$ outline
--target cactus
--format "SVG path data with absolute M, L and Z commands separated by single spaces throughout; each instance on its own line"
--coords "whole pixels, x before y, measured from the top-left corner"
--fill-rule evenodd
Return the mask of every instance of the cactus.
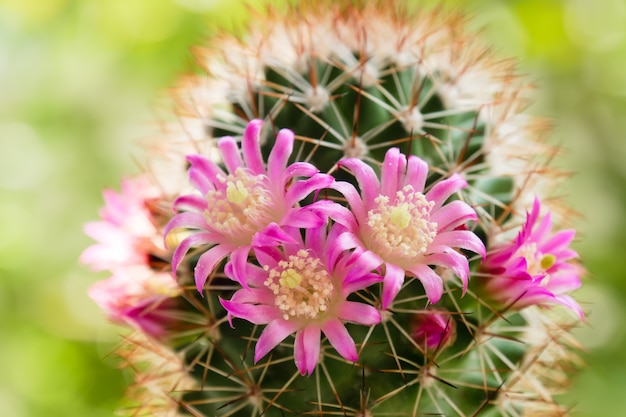
M 341 415 L 350 416 L 486 416 L 567 415 L 567 408 L 554 399 L 567 386 L 567 374 L 579 364 L 569 330 L 585 318 L 582 309 L 569 293 L 578 287 L 583 270 L 570 246 L 575 231 L 560 229 L 552 220 L 567 212 L 549 195 L 560 174 L 546 166 L 557 150 L 545 143 L 546 123 L 523 113 L 529 89 L 511 60 L 499 60 L 466 27 L 465 17 L 439 10 L 414 10 L 399 2 L 347 2 L 312 2 L 257 14 L 242 37 L 224 34 L 196 53 L 201 74 L 187 77 L 175 88 L 176 122 L 166 125 L 161 139 L 147 143 L 146 174 L 124 182 L 122 192 L 106 191 L 102 221 L 88 224 L 86 232 L 99 242 L 82 253 L 82 262 L 112 272 L 112 277 L 93 286 L 90 294 L 114 321 L 134 329 L 119 354 L 137 373 L 135 402 L 125 410 L 128 415 L 231 416 Z

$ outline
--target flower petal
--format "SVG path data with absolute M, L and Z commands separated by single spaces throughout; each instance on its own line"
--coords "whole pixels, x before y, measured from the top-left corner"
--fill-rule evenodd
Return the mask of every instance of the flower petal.
M 443 293 L 443 282 L 441 277 L 435 273 L 432 269 L 425 265 L 421 264 L 417 264 L 410 269 L 410 271 L 423 285 L 427 296 L 430 302 L 433 304 L 437 303 L 440 299 Z
M 234 138 L 227 136 L 219 139 L 217 146 L 221 152 L 222 160 L 224 164 L 230 173 L 235 173 L 237 169 L 243 166 L 243 162 L 240 153 L 239 148 Z
M 428 172 L 428 164 L 420 158 L 414 155 L 410 155 L 408 158 L 407 174 L 399 185 L 399 189 L 401 189 L 406 185 L 412 185 L 415 192 L 424 192 Z
M 436 211 L 433 210 L 433 213 L 430 220 L 437 223 L 437 231 L 440 232 L 447 230 L 454 229 L 457 227 L 477 218 L 477 214 L 473 208 L 467 204 L 459 200 L 455 200 L 445 205 Z
M 383 282 L 382 305 L 383 310 L 387 309 L 399 292 L 404 282 L 405 274 L 404 269 L 394 264 L 389 263 L 385 263 L 386 269 Z
M 249 122 L 245 130 L 242 140 L 241 146 L 244 160 L 247 167 L 255 174 L 265 174 L 265 167 L 259 144 L 260 133 L 263 121 L 258 119 L 256 119 Z
M 358 302 L 346 301 L 339 307 L 338 317 L 342 320 L 363 325 L 374 325 L 380 323 L 381 320 L 381 316 L 378 310 L 372 306 Z
M 401 166 L 402 164 L 406 165 L 406 157 L 400 153 L 399 149 L 394 147 L 388 150 L 385 155 L 381 172 L 381 183 L 380 194 L 387 196 L 393 201 L 399 186 L 399 178 L 404 172 Z
M 320 328 L 314 325 L 309 325 L 298 332 L 296 335 L 294 347 L 294 357 L 296 365 L 302 375 L 306 374 L 310 376 L 314 371 L 319 359 L 320 349 L 320 342 L 321 332 Z
M 229 315 L 246 320 L 254 324 L 261 325 L 280 321 L 280 314 L 274 306 L 247 304 L 249 303 L 242 304 L 228 301 L 220 298 L 220 302 L 224 308 L 228 311 Z M 260 336 L 257 346 L 261 340 Z M 288 335 L 288 334 L 283 337 L 283 339 Z M 267 331 L 267 327 L 264 332 Z
M 441 181 L 434 185 L 425 195 L 426 199 L 435 203 L 435 205 L 432 210 L 435 211 L 441 207 L 450 196 L 461 189 L 466 187 L 467 183 L 463 177 L 458 174 L 453 174 L 450 178 Z
M 464 230 L 453 230 L 451 231 L 446 231 L 439 233 L 433 241 L 430 246 L 435 247 L 441 245 L 469 250 L 481 255 L 485 259 L 486 251 L 484 244 L 477 235 L 470 231 Z
M 287 337 L 298 329 L 299 325 L 297 322 L 280 319 L 276 319 L 268 324 L 260 335 L 255 347 L 254 363 L 256 363 Z
M 380 183 L 376 174 L 371 167 L 360 160 L 355 158 L 349 158 L 339 161 L 338 165 L 349 169 L 355 177 L 358 183 L 365 206 L 365 212 L 367 208 L 373 206 L 375 198 L 379 195 Z
M 322 330 L 335 350 L 344 358 L 349 361 L 354 362 L 358 361 L 358 355 L 354 341 L 341 321 L 337 319 L 331 319 L 323 325 Z
M 279 186 L 284 187 L 285 173 L 285 168 L 293 149 L 294 138 L 294 134 L 291 130 L 285 129 L 281 129 L 278 133 L 273 147 L 268 158 L 268 176 L 271 182 Z
M 174 273 L 175 273 L 183 259 L 185 255 L 189 250 L 190 248 L 207 244 L 211 244 L 215 243 L 213 234 L 206 232 L 208 233 L 197 233 L 190 236 L 184 239 L 175 250 L 172 259 L 172 269 Z
M 201 255 L 194 270 L 194 276 L 197 290 L 202 293 L 204 285 L 208 277 L 213 271 L 218 263 L 228 255 L 233 249 L 231 245 L 220 244 L 213 247 Z M 198 235 L 194 235 L 189 238 L 194 237 Z

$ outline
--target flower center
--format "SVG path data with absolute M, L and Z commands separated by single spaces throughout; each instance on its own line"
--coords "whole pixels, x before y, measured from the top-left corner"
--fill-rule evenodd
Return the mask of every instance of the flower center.
M 275 299 L 275 305 L 283 314 L 283 319 L 288 320 L 292 318 L 317 319 L 323 312 L 327 311 L 334 288 L 331 277 L 326 268 L 318 258 L 311 258 L 307 250 L 300 250 L 296 255 L 292 255 L 286 260 L 280 261 L 277 266 L 269 271 L 269 276 L 263 284 L 273 292 Z M 265 269 L 269 269 L 266 265 Z
M 275 209 L 269 191 L 263 186 L 266 180 L 265 175 L 251 175 L 242 168 L 238 168 L 235 173 L 218 179 L 225 187 L 207 192 L 206 198 L 209 203 L 204 214 L 208 224 L 216 231 L 228 236 L 242 244 L 249 244 L 254 234 L 262 229 L 276 217 Z
M 547 284 L 549 277 L 547 270 L 551 268 L 556 262 L 556 256 L 552 254 L 544 254 L 537 250 L 537 247 L 535 243 L 526 243 L 519 248 L 515 253 L 515 257 L 525 257 L 527 264 L 527 272 L 532 276 L 541 275 L 545 275 L 541 284 Z
M 408 185 L 396 193 L 395 203 L 390 202 L 388 197 L 380 195 L 375 199 L 378 207 L 368 212 L 367 224 L 371 233 L 366 233 L 364 239 L 368 247 L 387 261 L 394 259 L 406 260 L 424 255 L 437 234 L 437 223 L 430 221 L 430 215 L 434 203 L 426 200 L 424 194 L 414 191 L 412 185 Z

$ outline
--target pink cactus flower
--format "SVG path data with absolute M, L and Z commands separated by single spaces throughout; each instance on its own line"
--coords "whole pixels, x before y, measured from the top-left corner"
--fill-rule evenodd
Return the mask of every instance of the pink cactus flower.
M 197 231 L 183 240 L 174 252 L 172 263 L 175 272 L 191 247 L 207 247 L 200 257 L 194 271 L 197 290 L 201 291 L 209 275 L 222 259 L 230 257 L 235 279 L 244 285 L 246 280 L 242 277 L 251 247 L 269 245 L 288 238 L 279 226 L 312 227 L 322 224 L 325 216 L 319 214 L 328 201 L 323 201 L 300 207 L 299 202 L 314 191 L 327 187 L 334 181 L 330 175 L 322 174 L 311 164 L 300 162 L 287 165 L 294 143 L 294 133 L 288 130 L 280 130 L 265 166 L 260 148 L 259 139 L 262 120 L 253 120 L 247 126 L 241 144 L 242 158 L 235 139 L 228 137 L 221 138 L 217 144 L 228 174 L 208 158 L 198 155 L 192 155 L 187 158 L 191 166 L 189 173 L 191 183 L 200 191 L 200 195 L 185 195 L 175 201 L 174 208 L 180 211 L 166 226 L 165 236 L 174 228 L 189 228 Z M 308 177 L 303 180 L 296 177 Z
M 147 250 L 154 245 L 160 245 L 157 229 L 152 220 L 152 216 L 146 205 L 147 200 L 160 197 L 159 189 L 149 184 L 145 178 L 123 179 L 121 194 L 111 190 L 105 190 L 103 194 L 105 205 L 100 212 L 102 221 L 86 223 L 84 230 L 86 234 L 99 242 L 85 249 L 80 257 L 80 261 L 95 270 L 113 270 L 124 266 L 146 264 L 148 260 Z
M 172 319 L 168 313 L 171 301 L 182 291 L 169 273 L 156 273 L 147 267 L 143 266 L 137 266 L 120 269 L 108 279 L 97 282 L 89 290 L 89 295 L 108 316 L 110 320 L 116 323 L 128 325 L 154 337 L 161 338 L 165 335 L 168 324 Z
M 530 305 L 540 305 L 556 303 L 570 308 L 582 318 L 585 318 L 581 308 L 573 298 L 565 294 L 580 287 L 583 270 L 578 264 L 570 262 L 579 255 L 569 247 L 575 235 L 575 230 L 571 229 L 552 233 L 552 224 L 550 211 L 541 218 L 541 205 L 536 197 L 531 213 L 527 213 L 527 219 L 517 237 L 513 242 L 492 249 L 480 269 L 487 274 L 481 281 L 487 294 L 502 305 L 515 310 L 519 310 Z
M 379 323 L 381 319 L 380 313 L 372 306 L 359 302 L 346 300 L 350 294 L 380 281 L 380 277 L 370 272 L 373 267 L 368 258 L 361 259 L 357 252 L 345 253 L 337 243 L 337 239 L 343 228 L 340 224 L 335 224 L 326 235 L 326 225 L 307 230 L 304 242 L 298 229 L 288 229 L 293 242 L 282 244 L 282 248 L 255 248 L 256 259 L 262 268 L 250 263 L 246 265 L 246 277 L 248 286 L 237 291 L 229 301 L 220 300 L 230 317 L 241 318 L 258 325 L 266 325 L 256 344 L 254 362 L 258 361 L 291 334 L 295 333 L 294 357 L 296 365 L 302 375 L 312 373 L 316 366 L 321 348 L 320 344 L 321 332 L 325 335 L 335 350 L 346 360 L 354 362 L 358 360 L 356 345 L 343 323 L 348 322 L 369 326 Z M 225 273 L 233 277 L 232 263 L 228 263 Z
M 411 336 L 416 343 L 425 351 L 431 351 L 443 348 L 453 343 L 456 338 L 456 323 L 451 314 L 448 312 L 440 310 L 429 309 L 414 315 L 411 324 Z
M 351 183 L 339 182 L 332 186 L 344 195 L 354 216 L 353 218 L 338 210 L 331 216 L 350 229 L 340 238 L 343 249 L 359 248 L 364 251 L 363 256 L 371 258 L 370 262 L 377 266 L 384 265 L 384 279 L 382 299 L 382 306 L 385 310 L 392 302 L 400 290 L 406 274 L 414 276 L 423 284 L 427 296 L 431 303 L 437 303 L 443 294 L 443 280 L 431 266 L 450 268 L 461 279 L 464 292 L 467 287 L 469 275 L 468 259 L 456 249 L 466 249 L 484 256 L 485 250 L 483 242 L 471 231 L 465 229 L 466 222 L 477 219 L 474 209 L 460 199 L 444 204 L 449 197 L 468 184 L 458 173 L 436 183 L 428 192 L 424 193 L 428 170 L 427 163 L 414 155 L 407 157 L 394 147 L 386 153 L 382 168 L 380 181 L 372 168 L 360 160 L 351 157 L 340 161 L 340 165 L 350 170 L 355 177 L 361 191 L 360 195 Z

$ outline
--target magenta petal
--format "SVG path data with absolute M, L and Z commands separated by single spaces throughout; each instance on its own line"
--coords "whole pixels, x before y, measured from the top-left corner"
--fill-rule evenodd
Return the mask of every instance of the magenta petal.
M 265 174 L 265 168 L 262 155 L 260 149 L 259 141 L 261 128 L 263 123 L 262 120 L 256 119 L 249 122 L 245 130 L 242 140 L 241 146 L 244 159 L 247 167 L 255 174 Z
M 296 335 L 294 347 L 294 359 L 297 367 L 302 375 L 306 374 L 310 376 L 314 371 L 319 359 L 320 349 L 320 343 L 321 331 L 319 327 L 313 325 L 309 325 L 297 333 Z
M 374 273 L 370 273 L 365 275 L 361 276 L 356 279 L 350 279 L 345 280 L 342 284 L 341 290 L 343 296 L 347 296 L 352 293 L 359 290 L 363 289 L 375 284 L 383 281 L 383 277 Z
M 338 313 L 338 317 L 342 320 L 363 325 L 374 325 L 380 323 L 381 319 L 380 313 L 372 306 L 359 302 L 345 301 L 340 307 Z
M 171 230 L 177 228 L 187 228 L 204 230 L 208 230 L 208 225 L 205 218 L 202 214 L 193 212 L 184 212 L 176 215 L 172 218 L 166 226 L 162 235 L 167 236 Z M 215 238 L 218 236 L 210 232 L 206 232 Z
M 254 362 L 256 363 L 287 337 L 298 329 L 299 325 L 293 321 L 291 321 L 280 319 L 276 319 L 268 324 L 260 335 L 255 347 Z
M 424 287 L 427 297 L 433 305 L 439 301 L 443 293 L 443 283 L 442 278 L 426 265 L 418 264 L 411 268 L 410 272 L 416 276 L 420 281 Z
M 566 230 L 563 230 L 556 233 L 546 242 L 537 248 L 543 253 L 550 253 L 554 254 L 563 250 L 567 248 L 574 238 L 576 233 L 575 229 L 570 229 Z
M 358 222 L 364 222 L 366 218 L 366 210 L 361 199 L 361 197 L 354 186 L 347 182 L 341 181 L 337 181 L 329 187 L 336 190 L 344 196 L 351 210 Z M 342 223 L 340 219 L 336 219 L 332 218 L 336 221 L 351 229 L 352 226 Z M 355 223 L 354 227 L 357 227 Z
M 284 175 L 286 178 L 299 177 L 311 177 L 319 172 L 319 169 L 309 163 L 303 162 L 294 162 L 285 168 Z
M 201 255 L 194 270 L 194 274 L 196 286 L 199 292 L 202 293 L 204 285 L 208 277 L 213 271 L 217 264 L 234 249 L 229 245 L 220 244 L 213 247 Z
M 280 187 L 284 186 L 284 182 L 285 168 L 293 149 L 294 137 L 294 133 L 287 129 L 281 129 L 278 133 L 268 159 L 268 177 L 272 183 L 279 183 Z
M 252 246 L 241 246 L 234 249 L 230 255 L 230 264 L 233 266 L 231 271 L 233 275 L 231 278 L 240 283 L 243 287 L 248 287 L 245 274 L 248 257 L 251 247 Z
M 294 239 L 288 234 L 279 226 L 275 223 L 270 223 L 264 230 L 255 234 L 252 241 L 252 246 L 257 247 L 274 246 L 280 243 L 293 243 Z
M 371 167 L 360 160 L 355 158 L 348 158 L 340 161 L 339 165 L 347 168 L 350 170 L 357 180 L 366 208 L 375 205 L 374 200 L 379 194 L 380 184 L 377 175 Z
M 469 267 L 467 258 L 461 254 L 451 249 L 444 253 L 438 253 L 428 256 L 427 259 L 428 264 L 440 266 L 447 268 L 451 268 L 457 276 L 461 279 L 463 286 L 463 296 L 467 290 L 469 275 Z
M 329 187 L 334 182 L 334 178 L 332 176 L 325 174 L 317 174 L 309 179 L 296 181 L 288 190 L 285 196 L 285 204 L 288 206 L 292 206 L 298 203 L 307 196 L 313 192 Z
M 477 215 L 473 208 L 458 199 L 447 204 L 436 211 L 433 211 L 430 220 L 437 223 L 437 228 L 438 232 L 453 229 L 468 222 L 477 218 Z
M 261 325 L 267 324 L 272 322 L 279 321 L 280 315 L 275 306 L 247 304 L 240 304 L 225 300 L 220 298 L 220 302 L 222 305 L 232 316 L 246 320 L 254 324 Z
M 408 160 L 407 172 L 403 180 L 399 185 L 399 189 L 401 189 L 407 185 L 412 185 L 414 191 L 419 192 L 423 192 L 424 190 L 428 173 L 428 167 L 427 163 L 418 157 L 414 155 L 409 155 Z
M 221 138 L 218 142 L 218 147 L 221 152 L 222 160 L 229 172 L 234 174 L 238 168 L 243 166 L 243 162 L 240 155 L 239 148 L 234 138 L 226 136 Z
M 435 203 L 433 210 L 434 211 L 441 207 L 450 196 L 461 189 L 467 186 L 465 179 L 458 174 L 454 174 L 449 178 L 439 182 L 433 186 L 433 188 L 425 194 L 426 199 Z
M 566 295 L 557 295 L 554 301 L 571 309 L 583 320 L 585 319 L 584 313 L 582 309 L 578 303 L 571 297 Z
M 214 184 L 218 183 L 218 177 L 225 177 L 226 175 L 217 165 L 204 156 L 198 155 L 190 155 L 186 157 L 191 166 L 189 173 L 190 182 L 200 191 L 202 195 L 206 195 L 207 191 L 215 189 Z
M 269 305 L 273 306 L 275 301 L 275 297 L 272 292 L 265 288 L 251 288 L 247 289 L 243 288 L 235 292 L 231 298 L 230 303 L 247 304 L 260 304 Z
M 358 360 L 358 355 L 354 341 L 341 321 L 337 319 L 331 319 L 323 325 L 322 330 L 331 344 L 340 355 L 348 361 L 355 362 Z
M 385 263 L 386 270 L 383 283 L 382 304 L 382 310 L 387 309 L 399 292 L 404 282 L 405 272 L 401 267 L 390 263 Z
M 446 231 L 439 233 L 433 241 L 430 246 L 435 247 L 441 245 L 469 250 L 481 255 L 485 259 L 486 251 L 484 244 L 477 235 L 470 231 L 464 230 L 453 230 L 451 231 Z
M 209 233 L 196 233 L 184 239 L 179 245 L 176 249 L 172 257 L 172 270 L 175 272 L 184 258 L 185 254 L 189 251 L 190 248 L 207 244 L 211 244 L 215 243 L 213 234 Z
M 204 197 L 197 195 L 184 195 L 175 199 L 172 205 L 175 210 L 190 210 L 200 212 L 206 210 L 207 206 L 207 201 Z
M 381 173 L 381 183 L 380 194 L 387 196 L 393 201 L 398 190 L 400 173 L 399 166 L 401 163 L 401 159 L 406 157 L 402 154 L 400 154 L 399 148 L 391 148 L 386 152 L 383 163 Z
M 290 210 L 282 219 L 281 223 L 292 227 L 308 229 L 318 227 L 325 223 L 324 219 L 315 211 L 313 205 L 309 205 L 303 207 Z

